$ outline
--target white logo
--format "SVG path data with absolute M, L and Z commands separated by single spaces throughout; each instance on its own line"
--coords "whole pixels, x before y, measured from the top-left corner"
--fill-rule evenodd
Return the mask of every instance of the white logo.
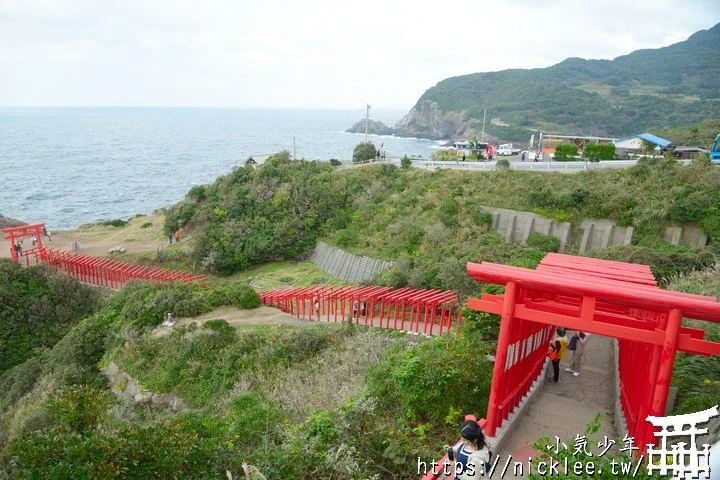
M 661 428 L 661 432 L 654 432 L 655 436 L 660 438 L 660 446 L 656 449 L 648 444 L 648 473 L 658 472 L 662 476 L 670 474 L 682 478 L 699 478 L 702 473 L 705 478 L 710 477 L 709 444 L 702 444 L 703 449 L 698 449 L 695 436 L 709 433 L 707 428 L 698 429 L 696 424 L 703 424 L 720 414 L 717 405 L 709 409 L 699 412 L 681 415 L 662 417 L 649 416 L 645 419 L 655 426 Z M 688 444 L 684 442 L 678 442 L 668 448 L 667 439 L 690 438 L 689 448 L 685 448 Z

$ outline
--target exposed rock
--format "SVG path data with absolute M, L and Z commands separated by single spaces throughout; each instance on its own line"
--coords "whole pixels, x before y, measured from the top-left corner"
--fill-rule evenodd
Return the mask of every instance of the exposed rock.
M 116 246 L 108 250 L 108 253 L 112 254 L 115 253 L 123 253 L 126 251 L 124 247 L 120 246 Z
M 394 128 L 386 125 L 379 121 L 372 120 L 368 120 L 367 127 L 367 134 L 384 135 L 391 135 L 395 134 Z M 355 123 L 353 126 L 346 130 L 347 133 L 365 133 L 365 118 Z
M 168 394 L 159 394 L 143 388 L 138 383 L 134 378 L 120 369 L 113 361 L 108 366 L 100 371 L 108 378 L 111 389 L 116 396 L 123 397 L 132 401 L 137 405 L 143 405 L 168 408 L 175 412 L 188 408 L 179 397 Z
M 1 214 L 0 215 L 0 228 L 8 228 L 26 225 L 28 223 L 6 217 Z
M 398 136 L 426 138 L 436 140 L 456 138 L 463 136 L 466 133 L 467 125 L 463 120 L 464 112 L 451 112 L 445 113 L 441 112 L 436 102 L 425 100 L 417 106 L 413 107 L 408 114 L 399 121 L 395 126 L 395 131 Z

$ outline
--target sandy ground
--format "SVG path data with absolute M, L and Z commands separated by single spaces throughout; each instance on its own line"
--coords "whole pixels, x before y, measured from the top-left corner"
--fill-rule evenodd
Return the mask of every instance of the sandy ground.
M 223 319 L 237 329 L 252 325 L 287 325 L 299 327 L 308 327 L 319 324 L 316 322 L 296 318 L 277 309 L 263 306 L 255 309 L 244 310 L 231 307 L 226 307 L 220 308 L 208 313 L 197 317 L 177 318 L 177 326 L 187 325 L 194 322 L 200 326 L 209 320 L 218 319 Z M 150 336 L 159 337 L 169 334 L 173 327 L 158 326 Z

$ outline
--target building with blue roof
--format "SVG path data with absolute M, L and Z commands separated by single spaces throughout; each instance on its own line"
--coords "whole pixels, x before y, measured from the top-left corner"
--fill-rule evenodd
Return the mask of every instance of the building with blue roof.
M 661 153 L 674 150 L 675 145 L 670 141 L 649 133 L 643 133 L 637 135 L 615 140 L 616 154 L 631 153 L 650 153 L 648 146 L 653 146 L 654 153 Z

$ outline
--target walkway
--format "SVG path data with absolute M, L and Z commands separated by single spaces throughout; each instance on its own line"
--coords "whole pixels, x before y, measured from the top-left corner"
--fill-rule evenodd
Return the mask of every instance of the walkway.
M 563 370 L 571 365 L 572 351 L 560 363 L 560 378 L 557 384 L 553 383 L 551 366 L 547 370 L 547 380 L 544 386 L 519 420 L 502 450 L 498 452 L 500 456 L 500 462 L 505 462 L 508 455 L 512 455 L 512 461 L 524 461 L 526 466 L 529 455 L 536 458 L 540 454 L 528 445 L 542 436 L 547 436 L 553 439 L 557 436 L 571 448 L 575 444 L 568 442 L 573 440 L 577 434 L 584 435 L 586 425 L 591 422 L 598 412 L 603 413 L 600 430 L 591 437 L 595 439 L 594 448 L 605 434 L 610 438 L 618 436 L 613 423 L 614 382 L 612 338 L 592 335 L 584 352 L 581 375 L 577 377 Z M 523 472 L 526 479 L 528 472 Z M 572 332 L 568 332 L 569 338 Z

